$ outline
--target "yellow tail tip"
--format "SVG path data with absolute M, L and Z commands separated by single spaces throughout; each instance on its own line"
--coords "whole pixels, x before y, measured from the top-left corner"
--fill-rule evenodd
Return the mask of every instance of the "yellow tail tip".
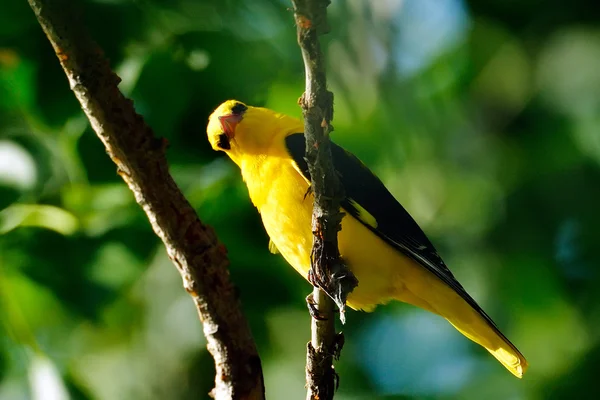
M 528 368 L 528 363 L 523 357 L 520 362 L 516 367 L 513 373 L 517 378 L 521 379 Z
M 528 367 L 528 363 L 522 354 L 515 349 L 506 349 L 502 347 L 494 350 L 488 349 L 489 352 L 501 363 L 515 376 L 518 378 L 522 378 Z

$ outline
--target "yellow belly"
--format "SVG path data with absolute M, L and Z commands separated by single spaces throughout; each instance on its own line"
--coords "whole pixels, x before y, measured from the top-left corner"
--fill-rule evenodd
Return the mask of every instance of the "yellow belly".
M 343 259 L 359 281 L 359 285 L 348 297 L 348 306 L 354 309 L 372 310 L 375 306 L 396 299 L 414 304 L 428 309 L 427 305 L 416 299 L 407 290 L 405 283 L 415 279 L 428 281 L 432 278 L 438 280 L 433 275 L 388 245 L 356 219 L 347 214 L 342 220 L 342 229 L 339 234 L 339 248 Z M 313 238 L 311 228 L 313 198 L 310 194 L 305 197 L 308 189 L 308 182 L 291 166 L 286 166 L 280 170 L 272 184 L 268 195 L 263 200 L 259 208 L 265 229 L 282 256 L 306 279 L 310 265 L 310 256 Z

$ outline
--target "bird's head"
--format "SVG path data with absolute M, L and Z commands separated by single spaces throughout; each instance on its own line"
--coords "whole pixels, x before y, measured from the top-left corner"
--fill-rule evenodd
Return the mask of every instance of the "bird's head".
M 244 103 L 234 100 L 228 100 L 215 109 L 209 118 L 207 129 L 208 139 L 213 149 L 219 151 L 230 151 L 233 143 L 236 139 L 237 127 L 243 120 L 248 108 Z
M 276 138 L 284 138 L 288 133 L 302 132 L 302 123 L 298 120 L 265 108 L 249 106 L 237 100 L 228 100 L 216 108 L 209 118 L 207 129 L 208 140 L 214 150 L 226 152 L 238 165 L 241 157 L 247 155 L 266 154 Z

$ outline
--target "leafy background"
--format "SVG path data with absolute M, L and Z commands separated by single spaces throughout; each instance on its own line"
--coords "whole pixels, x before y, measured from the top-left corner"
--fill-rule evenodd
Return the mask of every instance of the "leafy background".
M 527 356 L 532 366 L 522 381 L 512 377 L 489 354 L 466 340 L 442 319 L 400 303 L 378 308 L 374 314 L 349 312 L 345 348 L 337 369 L 342 379 L 337 399 L 599 399 L 597 373 L 600 363 L 599 225 L 600 183 L 600 12 L 594 1 L 337 0 L 329 7 L 332 31 L 323 41 L 328 57 L 328 78 L 336 97 L 334 140 L 353 151 L 377 172 L 428 233 L 459 279 Z M 213 368 L 193 306 L 165 252 L 83 116 L 52 51 L 25 0 L 7 0 L 0 13 L 0 399 L 203 399 L 213 384 Z M 86 24 L 123 79 L 121 87 L 157 133 L 170 141 L 168 155 L 173 175 L 204 221 L 213 225 L 231 253 L 231 277 L 237 284 L 262 357 L 268 395 L 271 399 L 304 399 L 304 353 L 309 334 L 309 319 L 303 301 L 310 288 L 282 259 L 267 252 L 268 240 L 234 165 L 222 155 L 211 151 L 204 136 L 210 110 L 229 97 L 299 116 L 296 101 L 303 89 L 303 72 L 289 1 L 196 0 L 80 0 Z

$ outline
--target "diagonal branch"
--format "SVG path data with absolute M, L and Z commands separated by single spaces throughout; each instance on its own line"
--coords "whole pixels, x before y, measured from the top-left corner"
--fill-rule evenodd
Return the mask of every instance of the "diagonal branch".
M 307 373 L 308 399 L 332 400 L 335 389 L 336 375 L 333 368 L 333 358 L 339 356 L 343 336 L 335 334 L 334 302 L 339 306 L 343 323 L 346 298 L 358 283 L 355 277 L 342 262 L 338 247 L 338 234 L 343 216 L 341 205 L 344 191 L 333 164 L 330 147 L 329 134 L 333 129 L 330 123 L 333 117 L 333 95 L 327 88 L 324 58 L 320 48 L 319 36 L 329 30 L 327 22 L 327 8 L 330 0 L 292 0 L 297 28 L 298 41 L 304 60 L 306 75 L 306 89 L 299 101 L 303 111 L 306 146 L 306 158 L 311 179 L 311 188 L 314 195 L 312 226 L 314 236 L 309 279 L 315 287 L 313 294 L 309 296 L 310 300 L 316 307 L 320 318 L 313 318 L 311 327 L 312 335 L 307 354 Z
M 79 101 L 91 124 L 117 168 L 119 174 L 125 181 L 146 213 L 155 232 L 162 240 L 169 256 L 181 274 L 185 288 L 191 295 L 197 308 L 208 342 L 207 346 L 215 360 L 216 368 L 215 388 L 211 394 L 218 399 L 264 399 L 264 387 L 260 360 L 247 322 L 242 313 L 240 303 L 228 274 L 228 260 L 225 247 L 219 242 L 212 228 L 202 223 L 169 174 L 165 154 L 166 140 L 156 138 L 141 116 L 136 113 L 132 101 L 124 97 L 118 88 L 119 78 L 111 70 L 99 47 L 89 38 L 80 20 L 73 15 L 73 2 L 66 0 L 29 0 L 30 5 L 52 45 L 67 76 L 72 90 Z

